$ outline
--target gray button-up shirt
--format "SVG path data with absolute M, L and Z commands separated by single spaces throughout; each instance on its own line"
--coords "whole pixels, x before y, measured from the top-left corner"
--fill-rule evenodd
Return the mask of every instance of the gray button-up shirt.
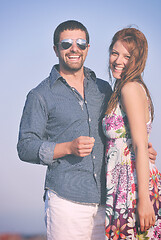
M 20 126 L 19 138 L 17 147 L 19 156 L 21 160 L 33 163 L 46 165 L 48 166 L 46 176 L 45 189 L 49 189 L 55 192 L 61 197 L 76 202 L 89 204 L 92 203 L 104 203 L 105 196 L 104 141 L 104 137 L 102 132 L 101 121 L 107 106 L 107 104 L 112 92 L 111 88 L 107 82 L 96 78 L 94 72 L 84 67 L 85 78 L 84 81 L 84 100 L 81 96 L 75 89 L 70 87 L 66 81 L 61 76 L 57 70 L 58 65 L 54 65 L 49 77 L 43 81 L 35 88 L 29 92 L 24 108 Z M 54 150 L 56 143 L 68 142 L 80 136 L 89 136 L 95 138 L 95 143 L 91 154 L 85 157 L 80 157 L 73 155 L 68 155 L 58 159 L 53 160 Z

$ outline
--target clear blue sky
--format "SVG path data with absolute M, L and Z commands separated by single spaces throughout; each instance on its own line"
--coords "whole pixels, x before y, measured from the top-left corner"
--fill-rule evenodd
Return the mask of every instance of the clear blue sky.
M 157 166 L 161 171 L 161 147 L 160 143 L 161 131 L 160 121 L 161 117 L 161 68 L 160 64 L 161 48 L 161 0 L 117 0 L 113 1 L 109 0 L 90 1 L 84 0 L 79 1 L 69 0 L 55 1 L 57 0 L 28 0 L 24 1 L 16 0 L 0 0 L 0 26 L 1 32 L 0 43 L 0 61 L 1 91 L 0 97 L 1 111 L 1 127 L 0 150 L 1 156 L 0 179 L 0 192 L 1 196 L 0 205 L 0 233 L 6 232 L 33 233 L 41 233 L 45 232 L 43 204 L 42 198 L 46 167 L 24 163 L 18 159 L 16 148 L 19 124 L 26 96 L 29 90 L 34 87 L 45 78 L 47 77 L 53 65 L 58 62 L 56 57 L 52 49 L 52 41 L 53 31 L 60 22 L 70 19 L 74 19 L 82 22 L 89 29 L 91 46 L 85 64 L 96 72 L 97 76 L 108 81 L 108 48 L 113 34 L 121 28 L 134 24 L 146 35 L 149 45 L 149 53 L 144 78 L 145 82 L 149 88 L 154 103 L 155 111 L 155 119 L 153 125 L 153 130 L 150 139 L 158 153 Z

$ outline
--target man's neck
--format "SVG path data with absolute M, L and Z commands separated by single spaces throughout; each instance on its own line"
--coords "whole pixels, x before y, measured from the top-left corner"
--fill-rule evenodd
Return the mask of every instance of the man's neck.
M 60 74 L 66 81 L 70 86 L 75 88 L 80 94 L 84 99 L 84 72 L 83 68 L 78 71 L 74 72 L 73 70 L 73 72 L 69 71 L 71 72 L 65 71 L 65 72 L 60 70 L 59 72 Z

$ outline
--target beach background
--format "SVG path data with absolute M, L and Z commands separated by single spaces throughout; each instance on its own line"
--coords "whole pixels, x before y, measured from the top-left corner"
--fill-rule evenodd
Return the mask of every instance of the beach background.
M 1 113 L 0 124 L 1 128 L 0 149 L 0 156 L 1 160 L 0 173 L 0 235 L 8 233 L 26 236 L 45 234 L 43 192 L 46 168 L 43 166 L 30 164 L 20 161 L 18 157 L 16 147 L 20 120 L 27 93 L 49 75 L 52 67 L 58 61 L 52 48 L 52 43 L 53 33 L 58 24 L 66 20 L 73 19 L 82 22 L 88 29 L 90 36 L 90 45 L 91 45 L 85 65 L 94 70 L 97 76 L 108 81 L 108 47 L 115 32 L 124 27 L 131 25 L 140 29 L 146 35 L 149 45 L 149 50 L 148 59 L 144 76 L 144 80 L 150 91 L 153 101 L 155 109 L 155 116 L 152 133 L 150 139 L 158 154 L 156 164 L 161 172 L 161 87 L 161 63 L 160 59 L 161 53 L 161 0 L 117 0 L 113 1 L 109 0 L 90 1 L 84 0 L 79 1 L 69 0 L 56 1 L 54 0 L 29 0 L 25 1 L 15 0 L 0 0 L 0 28 L 1 32 L 0 41 L 0 73 L 1 83 L 0 106 Z

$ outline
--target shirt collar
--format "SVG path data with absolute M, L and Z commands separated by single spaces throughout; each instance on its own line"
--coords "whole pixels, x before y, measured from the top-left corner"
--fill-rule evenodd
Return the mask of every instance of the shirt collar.
M 50 79 L 50 87 L 54 86 L 55 82 L 56 82 L 61 79 L 63 79 L 63 78 L 59 73 L 58 68 L 59 70 L 59 64 L 55 64 L 57 65 L 54 65 L 52 69 L 49 77 Z M 96 81 L 96 76 L 94 72 L 95 71 L 93 71 L 90 69 L 86 67 L 84 67 L 84 73 L 85 77 L 87 80 L 92 79 L 94 81 Z

